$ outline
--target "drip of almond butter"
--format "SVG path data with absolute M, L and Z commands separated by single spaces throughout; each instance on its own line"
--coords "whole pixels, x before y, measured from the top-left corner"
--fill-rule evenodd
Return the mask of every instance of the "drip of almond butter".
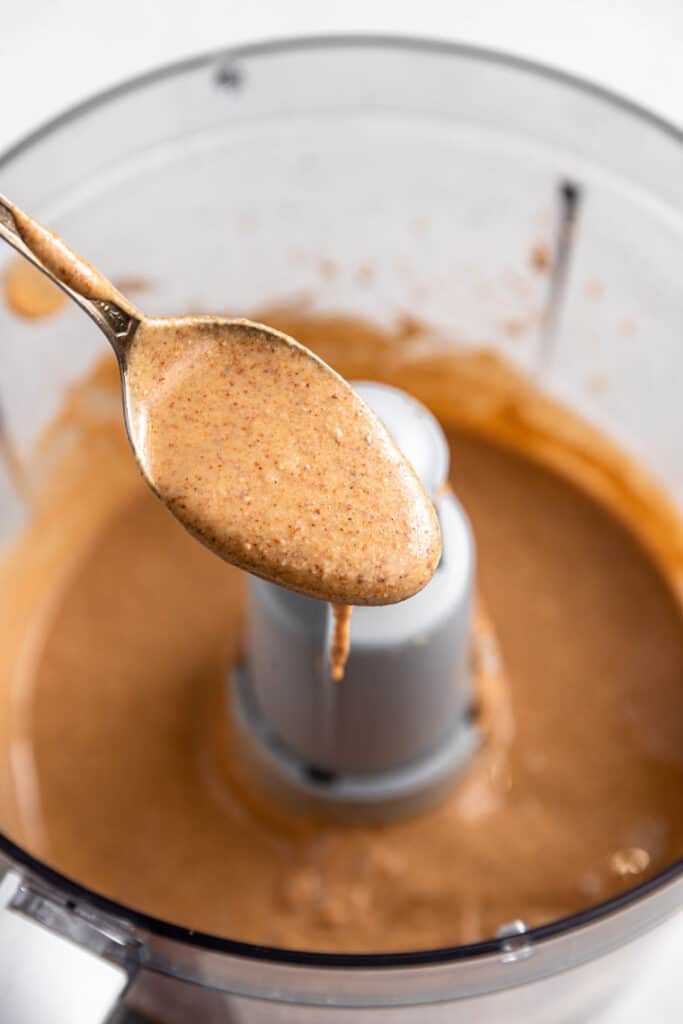
M 339 681 L 343 678 L 350 649 L 350 626 L 352 610 L 352 606 L 333 604 L 334 628 L 333 638 L 330 655 L 331 659 L 331 673 L 333 680 Z

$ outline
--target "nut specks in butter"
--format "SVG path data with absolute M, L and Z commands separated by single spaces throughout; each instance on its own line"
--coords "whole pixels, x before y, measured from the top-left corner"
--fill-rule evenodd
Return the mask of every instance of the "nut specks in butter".
M 377 417 L 345 381 L 316 356 L 289 337 L 247 321 L 190 318 L 179 320 L 143 320 L 129 355 L 126 382 L 131 435 L 144 470 L 159 496 L 188 529 L 230 562 L 282 586 L 338 604 L 391 604 L 412 596 L 428 582 L 436 569 L 442 548 L 435 510 L 417 477 Z

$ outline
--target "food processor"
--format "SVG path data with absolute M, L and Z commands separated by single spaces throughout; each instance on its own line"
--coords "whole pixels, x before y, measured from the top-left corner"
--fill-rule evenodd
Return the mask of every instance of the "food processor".
M 492 347 L 635 457 L 679 505 L 683 500 L 679 327 L 683 314 L 677 270 L 683 223 L 683 140 L 674 129 L 610 94 L 522 61 L 454 45 L 375 38 L 328 38 L 239 47 L 155 71 L 82 104 L 20 142 L 0 159 L 0 189 L 56 230 L 113 278 L 151 282 L 143 305 L 152 316 L 212 310 L 244 315 L 296 299 L 322 312 L 341 310 L 383 325 L 414 313 L 463 348 Z M 3 1020 L 17 1022 L 187 1021 L 283 1022 L 296 1021 L 576 1021 L 590 1019 L 655 952 L 683 899 L 683 862 L 678 862 L 614 899 L 532 929 L 523 920 L 502 921 L 494 938 L 468 945 L 391 953 L 328 953 L 259 946 L 192 930 L 114 902 L 61 875 L 18 844 L 0 803 L 0 935 Z M 444 541 L 443 562 L 427 589 L 402 607 L 354 611 L 354 646 L 344 682 L 331 684 L 323 661 L 332 626 L 327 607 L 257 581 L 250 582 L 245 651 L 232 681 L 234 712 L 249 771 L 281 799 L 347 820 L 414 814 L 454 784 L 481 741 L 472 713 L 473 665 L 469 655 L 476 556 L 467 517 L 445 486 L 449 457 L 436 419 L 407 393 L 371 382 L 355 382 L 410 459 L 438 508 Z M 3 431 L 19 464 L 27 460 L 70 386 L 90 368 L 103 350 L 99 335 L 77 311 L 58 319 L 24 323 L 2 309 L 0 392 Z M 4 546 L 18 536 L 27 515 L 7 463 L 0 477 L 0 524 Z M 12 789 L 12 759 L 2 758 L 0 795 Z M 362 732 L 369 689 L 377 706 L 371 732 Z M 485 633 L 476 640 L 496 666 L 495 636 Z

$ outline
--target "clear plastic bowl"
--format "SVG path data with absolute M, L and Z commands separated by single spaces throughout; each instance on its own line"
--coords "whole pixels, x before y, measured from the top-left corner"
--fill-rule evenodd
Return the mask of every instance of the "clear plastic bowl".
M 451 45 L 404 40 L 331 38 L 259 45 L 213 54 L 153 72 L 86 102 L 37 131 L 0 158 L 0 189 L 58 230 L 112 277 L 144 276 L 155 284 L 143 302 L 149 314 L 209 310 L 244 314 L 277 301 L 309 296 L 314 309 L 338 310 L 389 323 L 409 308 L 463 344 L 496 346 L 644 461 L 677 500 L 683 502 L 682 292 L 679 269 L 683 240 L 683 147 L 680 133 L 630 104 L 562 75 L 511 58 Z M 186 930 L 113 903 L 39 864 L 7 834 L 0 841 L 1 859 L 23 879 L 24 912 L 130 972 L 126 1003 L 164 1020 L 306 1021 L 357 1019 L 557 1022 L 586 1018 L 654 948 L 651 931 L 671 917 L 683 902 L 683 861 L 609 903 L 514 937 L 447 949 L 386 955 L 323 955 L 257 947 Z M 0 395 L 4 427 L 24 454 L 59 407 L 64 391 L 102 352 L 102 339 L 77 309 L 44 324 L 22 324 L 0 309 Z M 571 258 L 563 296 L 531 266 L 530 253 L 539 242 L 554 247 L 564 227 Z M 0 525 L 5 542 L 21 527 L 22 513 L 5 476 L 0 479 Z M 567 231 L 561 190 L 568 182 L 580 191 L 580 209 L 573 231 Z M 609 378 L 610 388 L 597 396 L 590 385 L 597 376 Z M 514 341 L 502 326 L 512 321 L 526 326 Z M 327 260 L 338 269 L 333 278 L 322 271 Z

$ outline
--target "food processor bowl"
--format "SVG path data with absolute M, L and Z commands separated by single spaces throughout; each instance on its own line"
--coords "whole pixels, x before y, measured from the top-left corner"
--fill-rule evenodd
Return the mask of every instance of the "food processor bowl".
M 1 190 L 58 231 L 113 279 L 138 278 L 150 283 L 141 303 L 150 315 L 222 310 L 238 316 L 296 300 L 314 311 L 341 311 L 386 325 L 412 313 L 460 346 L 493 347 L 633 454 L 679 503 L 683 500 L 683 434 L 680 255 L 683 245 L 683 138 L 664 122 L 598 89 L 518 60 L 454 45 L 376 38 L 327 38 L 240 47 L 155 71 L 86 102 L 33 133 L 0 158 Z M 477 945 L 386 954 L 328 954 L 261 947 L 193 931 L 120 905 L 56 873 L 25 847 L 12 795 L 14 764 L 7 756 L 0 762 L 0 853 L 5 874 L 0 891 L 0 940 L 12 1022 L 43 1019 L 36 1007 L 48 1007 L 53 1021 L 130 1020 L 272 1022 L 340 1020 L 566 1022 L 587 1019 L 653 957 L 683 899 L 683 865 L 680 861 L 616 899 L 538 928 L 512 927 Z M 24 322 L 0 308 L 0 403 L 3 427 L 20 460 L 26 458 L 62 404 L 65 391 L 102 354 L 103 340 L 76 308 L 44 321 Z M 0 474 L 0 528 L 3 545 L 13 542 L 26 517 L 6 467 Z

